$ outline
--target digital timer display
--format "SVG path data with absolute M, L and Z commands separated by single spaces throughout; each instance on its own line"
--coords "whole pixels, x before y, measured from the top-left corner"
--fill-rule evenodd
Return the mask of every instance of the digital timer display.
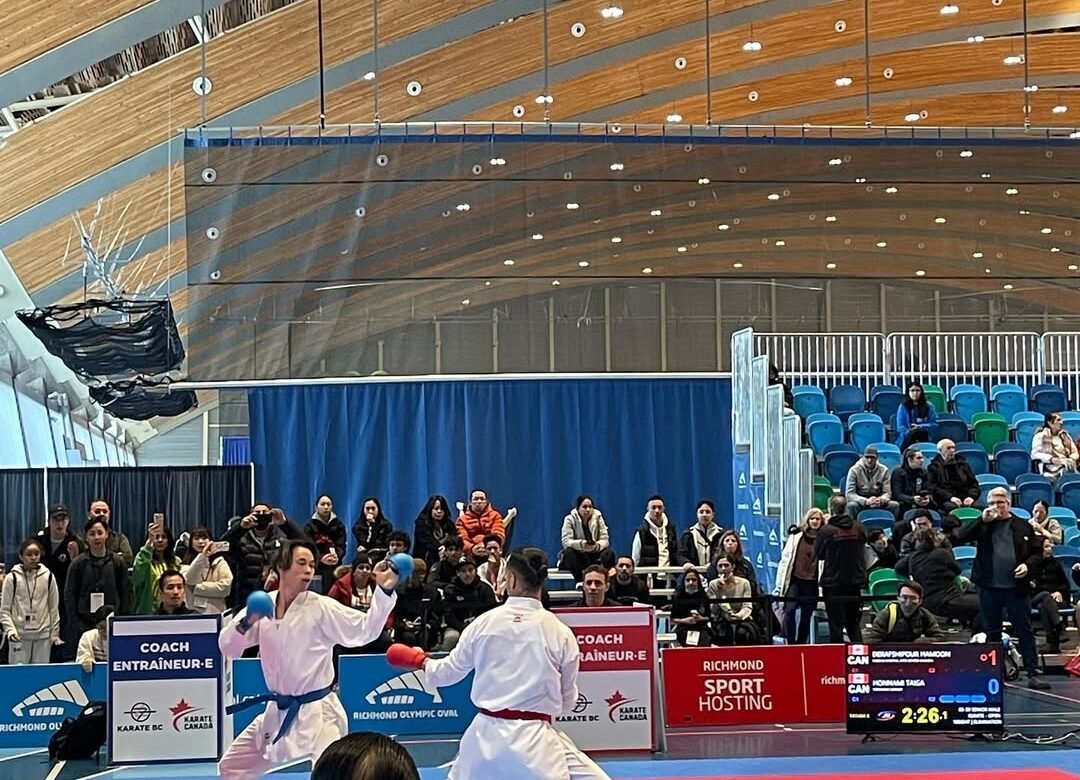
M 990 733 L 1003 731 L 1004 725 L 1001 647 L 997 645 L 979 644 L 883 644 L 879 645 L 848 645 L 846 660 L 847 732 L 853 734 L 928 732 Z

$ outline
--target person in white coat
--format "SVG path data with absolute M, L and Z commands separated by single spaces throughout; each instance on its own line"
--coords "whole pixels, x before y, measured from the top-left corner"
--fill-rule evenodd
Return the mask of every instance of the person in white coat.
M 9 660 L 10 664 L 49 664 L 52 647 L 63 643 L 60 637 L 59 593 L 55 578 L 49 570 L 40 563 L 44 553 L 42 542 L 34 537 L 23 542 L 19 550 L 20 561 L 4 579 L 0 594 L 0 621 L 10 649 Z
M 551 723 L 555 717 L 574 708 L 578 698 L 577 680 L 580 658 L 578 643 L 571 629 L 542 607 L 540 599 L 548 568 L 546 554 L 538 548 L 522 548 L 512 553 L 507 562 L 508 602 L 478 617 L 465 628 L 455 649 L 445 658 L 429 660 L 423 650 L 395 644 L 387 656 L 388 662 L 404 668 L 425 669 L 427 684 L 440 688 L 451 686 L 475 672 L 471 696 L 479 711 L 460 741 L 459 753 L 449 773 L 449 780 L 476 780 L 483 777 L 504 780 L 607 780 L 609 776 Z
M 810 629 L 819 598 L 819 573 L 820 565 L 814 552 L 814 544 L 818 531 L 825 523 L 824 512 L 815 506 L 806 512 L 800 525 L 789 534 L 778 567 L 775 594 L 794 600 L 784 603 L 785 635 L 790 644 L 805 644 L 809 639 Z M 797 629 L 795 619 L 796 610 L 799 614 Z
M 270 693 L 229 706 L 231 712 L 266 703 L 265 709 L 231 744 L 218 764 L 223 780 L 255 780 L 275 764 L 309 758 L 315 763 L 326 748 L 348 732 L 348 717 L 332 687 L 334 680 L 334 646 L 359 647 L 377 640 L 396 601 L 397 575 L 385 560 L 375 566 L 376 591 L 369 611 L 352 610 L 334 600 L 307 589 L 315 575 L 318 552 L 313 542 L 293 539 L 282 546 L 274 564 L 279 583 L 278 589 L 269 595 L 274 607 L 274 617 L 249 616 L 245 607 L 223 629 L 218 642 L 224 656 L 238 659 L 246 648 L 258 645 L 263 675 Z
M 226 602 L 231 592 L 234 576 L 224 556 L 230 545 L 225 542 L 214 542 L 207 528 L 196 528 L 191 533 L 190 542 L 192 551 L 196 553 L 189 564 L 181 567 L 186 586 L 186 605 L 194 611 L 209 614 L 222 614 L 226 608 Z
M 609 530 L 601 511 L 594 506 L 593 499 L 587 495 L 577 496 L 574 507 L 564 518 L 561 530 L 562 555 L 560 568 L 571 573 L 576 582 L 582 582 L 585 568 L 593 564 L 599 564 L 608 569 L 615 568 L 615 557 L 610 548 Z

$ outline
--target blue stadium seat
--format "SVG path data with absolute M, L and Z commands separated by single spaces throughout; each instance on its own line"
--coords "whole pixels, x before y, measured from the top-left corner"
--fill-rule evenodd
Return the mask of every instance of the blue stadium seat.
M 870 392 L 870 399 L 869 410 L 879 416 L 882 420 L 889 421 L 895 414 L 904 397 L 904 392 L 900 387 L 892 385 L 880 385 L 872 388 Z
M 1029 391 L 1030 409 L 1043 415 L 1052 412 L 1060 412 L 1068 409 L 1068 403 L 1066 395 L 1062 388 L 1053 384 L 1040 384 L 1032 387 Z
M 1044 416 L 1037 412 L 1028 411 L 1014 414 L 1011 420 L 1011 427 L 1015 432 L 1014 438 L 1017 443 L 1024 447 L 1030 452 L 1035 432 L 1043 425 Z
M 950 395 L 953 411 L 965 420 L 970 423 L 975 413 L 988 411 L 987 399 L 984 391 L 980 386 L 969 384 L 958 384 L 950 388 Z
M 1054 503 L 1054 487 L 1052 482 L 1042 475 L 1030 474 L 1017 476 L 1015 484 L 1017 497 L 1016 501 L 1017 505 L 1030 511 L 1038 500 L 1043 500 L 1049 505 Z
M 829 402 L 830 410 L 844 421 L 852 414 L 864 411 L 866 407 L 866 400 L 863 390 L 858 386 L 846 384 L 833 386 L 829 393 Z
M 992 410 L 1003 416 L 1010 421 L 1017 412 L 1026 411 L 1028 407 L 1028 399 L 1026 393 L 1019 385 L 1008 383 L 1002 383 L 991 386 L 990 399 Z
M 859 512 L 857 518 L 859 522 L 863 524 L 867 531 L 876 528 L 880 528 L 886 530 L 891 530 L 892 525 L 897 521 L 895 517 L 888 509 L 870 508 Z
M 819 413 L 808 417 L 806 423 L 807 437 L 812 449 L 819 457 L 823 456 L 828 445 L 843 443 L 844 439 L 844 432 L 843 425 L 838 417 L 829 413 Z
M 879 458 L 879 462 L 891 470 L 897 468 L 901 463 L 902 459 L 902 455 L 897 445 L 886 442 L 874 442 L 873 444 L 878 448 Z
M 983 473 L 978 473 L 977 478 L 980 489 L 980 495 L 977 503 L 985 505 L 987 502 L 987 495 L 990 489 L 997 487 L 1005 487 L 1007 490 L 1009 486 L 1005 478 L 997 474 Z
M 989 457 L 982 445 L 974 442 L 964 442 L 956 444 L 957 454 L 962 455 L 976 474 L 988 473 L 991 471 Z
M 1016 517 L 1025 521 L 1030 521 L 1032 516 L 1030 511 L 1017 506 L 1012 506 L 1010 512 Z
M 825 394 L 819 387 L 812 385 L 797 385 L 792 387 L 793 409 L 801 418 L 808 418 L 811 414 L 828 412 Z
M 1080 436 L 1080 412 L 1072 411 L 1063 411 L 1062 415 L 1064 427 L 1068 432 L 1071 437 L 1075 440 Z
M 833 486 L 843 489 L 847 474 L 851 467 L 858 461 L 860 456 L 849 444 L 830 444 L 823 456 L 823 464 L 824 474 Z
M 1080 548 L 1080 529 L 1074 527 L 1063 529 L 1064 546 L 1078 548 Z
M 937 417 L 937 434 L 938 440 L 945 439 L 951 439 L 956 443 L 967 442 L 970 440 L 968 421 L 964 420 L 959 414 L 943 413 Z
M 1061 496 L 1060 505 L 1074 511 L 1072 512 L 1080 518 L 1080 474 L 1065 474 L 1059 477 L 1057 486 Z
M 1015 484 L 1016 477 L 1025 473 L 1032 473 L 1030 451 L 1015 442 L 1005 442 L 994 446 L 994 471 L 1005 478 L 1010 485 Z
M 1048 513 L 1050 517 L 1057 520 L 1065 528 L 1078 528 L 1077 515 L 1071 508 L 1064 506 L 1051 506 Z
M 924 454 L 924 467 L 928 467 L 931 461 L 938 456 L 937 446 L 935 443 L 927 442 L 918 442 L 911 446 Z
M 960 546 L 952 548 L 953 555 L 964 576 L 970 576 L 971 571 L 976 554 L 976 548 L 973 546 Z
M 847 421 L 850 442 L 860 454 L 869 444 L 886 440 L 886 432 L 881 417 L 872 413 L 860 412 L 851 414 Z

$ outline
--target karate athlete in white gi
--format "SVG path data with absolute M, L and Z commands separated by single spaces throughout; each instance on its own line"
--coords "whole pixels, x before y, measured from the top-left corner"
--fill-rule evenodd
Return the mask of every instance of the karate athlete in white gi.
M 218 642 L 225 657 L 237 658 L 248 648 L 258 644 L 263 675 L 271 693 L 230 707 L 230 712 L 267 702 L 264 710 L 234 741 L 219 762 L 220 776 L 226 780 L 254 780 L 275 764 L 311 757 L 313 764 L 330 744 L 348 733 L 347 715 L 332 688 L 334 676 L 333 646 L 360 647 L 378 638 L 396 601 L 397 575 L 384 560 L 375 567 L 376 590 L 368 613 L 357 611 L 307 589 L 314 576 L 317 557 L 316 547 L 308 541 L 291 541 L 282 546 L 276 565 L 279 581 L 279 590 L 269 595 L 260 591 L 251 595 L 246 608 L 224 627 Z
M 479 616 L 465 628 L 455 649 L 444 659 L 429 659 L 422 650 L 394 644 L 386 656 L 389 663 L 406 668 L 424 668 L 427 682 L 437 687 L 452 686 L 474 671 L 471 698 L 480 711 L 461 739 L 459 753 L 449 773 L 449 780 L 606 780 L 609 776 L 551 724 L 554 717 L 573 708 L 578 696 L 576 681 L 581 657 L 573 631 L 540 604 L 541 591 L 548 569 L 546 554 L 538 548 L 524 548 L 513 552 L 507 561 L 507 602 Z

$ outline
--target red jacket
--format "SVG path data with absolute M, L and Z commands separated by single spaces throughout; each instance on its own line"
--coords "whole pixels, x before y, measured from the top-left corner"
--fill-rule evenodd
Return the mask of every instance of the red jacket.
M 335 581 L 327 595 L 345 606 L 353 608 L 353 595 L 352 572 L 350 571 L 339 578 Z M 386 621 L 386 629 L 392 628 L 394 620 L 393 612 Z
M 483 544 L 485 535 L 495 535 L 500 539 L 500 543 L 505 543 L 505 527 L 503 516 L 490 504 L 482 515 L 478 516 L 473 513 L 471 508 L 467 508 L 457 519 L 457 526 L 459 534 L 465 546 L 465 554 L 471 554 L 472 547 L 478 544 Z

